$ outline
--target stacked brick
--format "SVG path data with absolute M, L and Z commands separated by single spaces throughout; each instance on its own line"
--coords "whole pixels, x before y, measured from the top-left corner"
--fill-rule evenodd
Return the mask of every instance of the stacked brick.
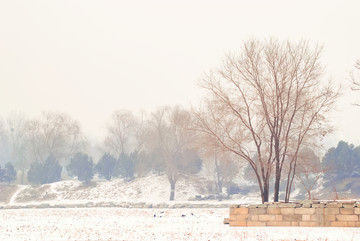
M 309 201 L 303 201 L 305 202 L 293 203 L 268 203 L 256 205 L 232 205 L 230 208 L 229 226 L 294 226 L 313 227 L 360 227 L 360 203 L 352 201 L 342 202 L 331 202 Z

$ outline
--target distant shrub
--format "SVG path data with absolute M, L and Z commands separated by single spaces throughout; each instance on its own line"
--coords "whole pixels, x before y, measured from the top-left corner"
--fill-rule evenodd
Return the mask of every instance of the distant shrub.
M 6 163 L 4 168 L 2 170 L 0 166 L 0 182 L 5 182 L 9 184 L 14 181 L 16 180 L 17 173 L 13 165 L 9 162 L 7 163 Z
M 109 154 L 105 153 L 101 158 L 97 164 L 96 164 L 94 169 L 99 175 L 103 177 L 107 180 L 111 180 L 113 178 L 111 177 L 116 177 L 120 175 L 117 165 L 117 160 Z
M 33 183 L 34 184 L 43 184 L 56 182 L 61 180 L 61 176 L 62 168 L 59 164 L 57 160 L 51 155 L 46 159 L 45 163 L 35 163 L 31 164 L 30 168 L 27 175 L 29 182 Z
M 94 166 L 93 161 L 88 155 L 78 152 L 80 153 L 75 154 L 73 158 L 71 160 L 69 165 L 67 165 L 67 170 L 69 175 L 72 176 L 77 176 L 79 181 L 86 182 L 84 183 L 89 183 L 92 179 L 94 175 L 94 170 L 93 172 Z

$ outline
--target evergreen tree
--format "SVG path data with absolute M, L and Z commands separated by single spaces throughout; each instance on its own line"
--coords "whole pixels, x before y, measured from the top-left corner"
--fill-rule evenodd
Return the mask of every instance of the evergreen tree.
M 75 154 L 70 163 L 67 167 L 67 170 L 70 176 L 77 176 L 79 181 L 82 181 L 86 183 L 90 182 L 94 175 L 93 168 L 94 166 L 93 161 L 88 155 L 78 152 L 80 153 Z
M 111 177 L 115 177 L 119 176 L 119 172 L 117 167 L 117 163 L 116 159 L 109 154 L 105 153 L 98 162 L 95 167 L 95 171 L 98 173 L 107 180 L 111 180 L 113 178 Z
M 43 184 L 56 182 L 61 180 L 61 176 L 62 168 L 54 156 L 50 155 L 46 160 L 45 163 L 35 163 L 31 164 L 30 169 L 28 172 L 28 181 L 34 184 Z

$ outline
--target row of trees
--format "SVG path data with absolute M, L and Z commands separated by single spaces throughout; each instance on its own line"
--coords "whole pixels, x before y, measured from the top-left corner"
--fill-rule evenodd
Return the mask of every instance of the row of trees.
M 339 92 L 323 74 L 324 70 L 320 62 L 322 47 L 312 46 L 308 41 L 284 42 L 270 39 L 261 41 L 253 40 L 244 42 L 238 53 L 228 54 L 220 68 L 211 71 L 201 79 L 200 86 L 208 93 L 200 106 L 188 111 L 180 107 L 162 107 L 149 114 L 143 113 L 138 117 L 127 111 L 117 111 L 111 117 L 103 147 L 103 153 L 107 153 L 115 158 L 106 157 L 112 165 L 122 165 L 140 176 L 147 174 L 149 170 L 167 174 L 171 190 L 170 199 L 174 199 L 175 184 L 179 178 L 190 173 L 189 169 L 199 167 L 196 161 L 200 158 L 211 167 L 220 194 L 223 181 L 237 174 L 239 165 L 244 162 L 249 164 L 257 182 L 263 202 L 269 201 L 270 187 L 270 180 L 274 179 L 274 201 L 279 201 L 280 180 L 285 180 L 285 202 L 289 201 L 292 188 L 299 166 L 312 166 L 312 161 L 304 153 L 309 149 L 316 147 L 321 139 L 332 130 L 326 117 L 339 96 Z M 54 157 L 62 166 L 86 146 L 78 124 L 65 114 L 45 113 L 40 118 L 27 121 L 23 118 L 11 119 L 2 133 L 2 159 L 11 160 L 22 173 L 33 163 L 44 164 L 47 157 Z M 109 173 L 103 176 L 108 179 L 119 174 Z M 69 167 L 68 171 L 72 175 L 77 175 L 73 168 Z M 121 174 L 126 179 L 132 179 L 131 175 Z

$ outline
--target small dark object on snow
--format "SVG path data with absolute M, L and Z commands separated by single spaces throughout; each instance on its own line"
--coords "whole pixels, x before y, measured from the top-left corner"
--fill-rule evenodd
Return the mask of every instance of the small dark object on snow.
M 192 216 L 195 214 L 191 213 Z
M 156 217 L 156 214 L 154 214 L 154 217 Z
M 161 214 L 165 213 L 163 212 L 165 211 L 161 211 Z
M 187 215 L 182 214 L 181 217 L 185 217 Z

